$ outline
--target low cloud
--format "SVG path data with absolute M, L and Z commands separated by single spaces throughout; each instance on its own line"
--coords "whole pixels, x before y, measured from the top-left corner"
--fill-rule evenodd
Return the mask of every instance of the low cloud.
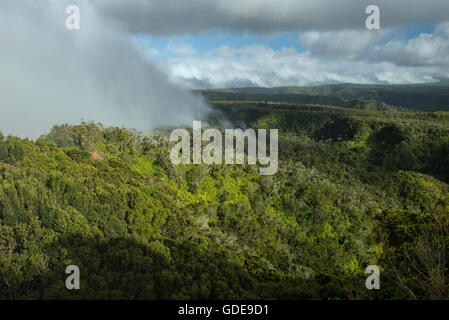
M 34 138 L 47 131 L 55 124 L 64 122 L 75 123 L 82 119 L 100 121 L 107 125 L 122 125 L 142 130 L 168 125 L 188 124 L 195 119 L 200 119 L 207 108 L 200 100 L 172 83 L 167 74 L 146 59 L 142 51 L 135 45 L 130 36 L 114 23 L 98 15 L 86 1 L 80 2 L 81 16 L 81 29 L 77 31 L 70 31 L 65 28 L 65 8 L 68 2 L 64 1 L 38 0 L 0 1 L 0 113 L 0 129 L 3 133 L 19 135 Z
M 195 88 L 215 88 L 257 86 L 317 85 L 331 83 L 346 83 L 393 84 L 430 82 L 449 77 L 448 51 L 449 53 L 448 22 L 438 26 L 432 34 L 421 34 L 415 38 L 405 41 L 394 39 L 387 40 L 393 32 L 387 30 L 379 32 L 357 31 L 347 30 L 328 32 L 311 31 L 300 35 L 300 41 L 307 48 L 304 53 L 292 48 L 273 49 L 269 47 L 257 45 L 238 47 L 223 46 L 205 53 L 187 57 L 181 56 L 160 62 L 170 69 L 173 79 L 187 86 Z

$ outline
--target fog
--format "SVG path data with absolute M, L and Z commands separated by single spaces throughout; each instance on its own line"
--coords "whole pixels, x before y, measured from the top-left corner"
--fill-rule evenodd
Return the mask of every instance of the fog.
M 87 1 L 69 1 L 79 5 L 81 12 L 81 30 L 68 30 L 65 25 L 67 2 L 47 0 L 0 1 L 0 129 L 3 133 L 35 138 L 51 129 L 52 125 L 64 123 L 79 123 L 82 119 L 101 122 L 106 125 L 114 125 L 143 130 L 164 126 L 173 126 L 191 124 L 193 120 L 199 120 L 208 109 L 202 101 L 170 82 L 166 73 L 145 59 L 143 54 L 133 41 L 131 36 L 118 25 L 97 14 Z

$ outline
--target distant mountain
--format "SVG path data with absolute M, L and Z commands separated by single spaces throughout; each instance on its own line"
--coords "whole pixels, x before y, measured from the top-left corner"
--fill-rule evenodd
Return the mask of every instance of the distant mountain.
M 346 102 L 336 97 L 320 95 L 314 95 L 290 93 L 254 93 L 253 90 L 248 90 L 249 92 L 242 91 L 240 92 L 214 91 L 203 91 L 202 93 L 206 98 L 207 100 L 214 101 L 247 101 L 270 102 L 298 103 L 303 104 L 313 104 L 339 106 L 344 107 Z M 259 89 L 266 89 L 264 88 L 256 88 Z M 250 89 L 256 89 L 255 87 Z
M 345 84 L 327 85 L 308 87 L 297 87 L 293 86 L 268 88 L 259 87 L 243 88 L 237 88 L 213 90 L 202 90 L 200 91 L 206 99 L 227 101 L 231 100 L 248 101 L 284 102 L 290 103 L 330 105 L 352 108 L 375 110 L 378 108 L 382 109 L 394 107 L 400 107 L 417 111 L 444 111 L 449 110 L 449 80 L 441 80 L 440 82 L 423 84 L 387 85 L 355 84 Z

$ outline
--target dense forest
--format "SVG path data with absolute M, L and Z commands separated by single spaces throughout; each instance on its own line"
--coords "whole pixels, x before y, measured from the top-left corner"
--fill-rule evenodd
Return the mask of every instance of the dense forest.
M 449 81 L 446 79 L 435 83 L 419 84 L 385 85 L 357 84 L 346 84 L 324 85 L 308 87 L 286 87 L 264 88 L 256 87 L 224 89 L 219 90 L 215 89 L 203 90 L 196 91 L 208 100 L 217 101 L 249 101 L 278 102 L 302 104 L 314 104 L 338 106 L 350 108 L 370 110 L 378 110 L 383 111 L 393 109 L 397 109 L 417 111 L 449 111 Z
M 355 95 L 349 107 L 258 101 L 221 101 L 215 96 L 214 111 L 208 119 L 211 126 L 224 117 L 237 127 L 260 128 L 279 128 L 279 171 L 274 176 L 261 176 L 255 165 L 172 165 L 169 156 L 171 145 L 165 136 L 145 135 L 136 131 L 93 123 L 74 125 L 58 125 L 35 141 L 0 135 L 0 298 L 7 299 L 314 299 L 449 299 L 449 262 L 445 254 L 449 247 L 449 112 L 407 112 L 373 96 L 357 104 Z M 81 289 L 69 291 L 65 287 L 65 267 L 72 264 L 79 266 L 81 274 Z M 365 288 L 366 266 L 375 264 L 381 269 L 381 289 L 369 291 Z

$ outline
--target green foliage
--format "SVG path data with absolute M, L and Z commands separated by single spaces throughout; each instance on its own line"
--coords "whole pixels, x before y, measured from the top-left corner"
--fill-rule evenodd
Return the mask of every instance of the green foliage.
M 338 106 L 356 109 L 369 110 L 386 111 L 405 108 L 406 109 L 418 111 L 448 111 L 449 101 L 449 83 L 447 80 L 434 83 L 425 84 L 391 85 L 347 84 L 327 85 L 308 87 L 285 87 L 263 88 L 256 87 L 227 89 L 221 90 L 205 90 L 199 91 L 204 97 L 210 101 L 257 101 L 291 103 L 302 104 L 314 104 Z
M 280 161 L 278 174 L 271 176 L 260 176 L 257 167 L 248 165 L 172 165 L 169 158 L 171 146 L 165 137 L 150 137 L 122 128 L 107 128 L 95 123 L 57 126 L 34 142 L 13 137 L 0 137 L 0 298 L 94 299 L 344 299 L 447 298 L 447 262 L 440 257 L 448 247 L 449 181 L 449 118 L 445 112 L 431 113 L 401 112 L 395 109 L 371 107 L 351 109 L 323 106 L 241 101 L 215 103 L 215 110 L 240 126 L 280 129 Z M 364 269 L 371 264 L 380 265 L 383 273 L 381 293 L 366 290 Z M 82 291 L 65 290 L 65 267 L 71 264 L 79 265 L 82 277 Z M 211 123 L 220 117 L 211 114 Z M 102 157 L 92 157 L 97 151 Z
M 24 155 L 24 149 L 21 142 L 18 138 L 10 136 L 6 138 L 0 133 L 0 162 L 8 163 L 13 164 L 22 159 Z

